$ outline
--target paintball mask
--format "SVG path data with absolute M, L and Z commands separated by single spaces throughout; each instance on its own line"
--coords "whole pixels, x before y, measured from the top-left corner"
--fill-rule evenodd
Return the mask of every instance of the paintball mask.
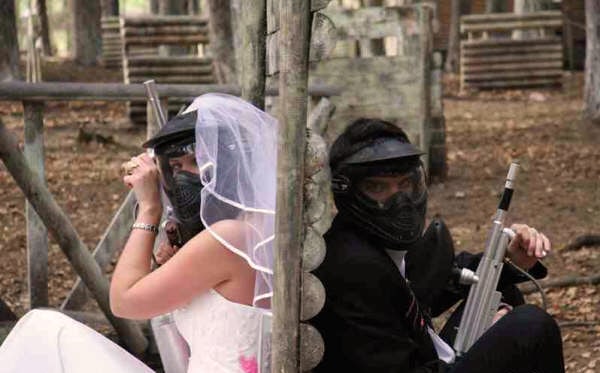
M 332 184 L 336 205 L 341 214 L 346 216 L 355 222 L 357 226 L 376 238 L 388 249 L 406 250 L 419 239 L 424 228 L 427 199 L 427 192 L 425 172 L 418 156 L 423 153 L 413 145 L 398 138 L 379 138 L 342 160 L 333 172 Z M 364 183 L 369 183 L 368 177 L 398 176 L 397 192 L 383 200 L 375 200 L 363 192 L 370 187 Z
M 159 172 L 161 185 L 166 196 L 171 206 L 174 217 L 178 224 L 179 234 L 178 241 L 181 246 L 204 228 L 200 218 L 201 194 L 202 186 L 195 161 L 195 133 L 196 111 L 177 116 L 171 120 L 160 130 L 158 134 L 142 146 L 153 148 Z

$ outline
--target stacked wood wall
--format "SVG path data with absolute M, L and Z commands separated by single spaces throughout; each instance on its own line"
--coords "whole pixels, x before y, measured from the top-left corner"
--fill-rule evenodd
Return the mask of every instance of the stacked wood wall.
M 503 88 L 554 85 L 559 85 L 562 81 L 563 49 L 561 37 L 556 33 L 562 29 L 562 14 L 553 10 L 517 15 L 510 13 L 503 13 L 483 15 L 471 15 L 461 17 L 461 32 L 464 36 L 461 42 L 461 89 L 479 88 Z M 513 37 L 516 30 L 537 30 L 537 35 L 524 38 Z
M 148 17 L 120 18 L 120 32 L 123 45 L 123 74 L 125 83 L 140 83 L 154 78 L 158 84 L 212 84 L 216 82 L 213 72 L 212 59 L 194 54 L 172 56 L 155 54 L 151 55 L 146 54 L 140 55 L 135 52 L 135 48 L 159 48 L 164 45 L 190 47 L 208 44 L 208 22 L 206 18 L 194 16 L 146 16 Z M 131 120 L 136 123 L 146 123 L 146 101 L 133 101 L 128 104 L 128 110 Z M 182 105 L 187 104 L 185 100 L 174 100 L 169 100 L 169 112 L 173 114 L 178 112 Z

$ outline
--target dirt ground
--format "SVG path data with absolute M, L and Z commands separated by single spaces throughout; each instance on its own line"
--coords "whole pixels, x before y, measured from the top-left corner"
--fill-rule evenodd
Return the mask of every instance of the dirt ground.
M 484 92 L 459 95 L 455 78 L 446 78 L 444 106 L 446 120 L 449 173 L 446 181 L 431 186 L 429 215 L 442 215 L 451 228 L 457 250 L 478 251 L 482 250 L 510 161 L 517 158 L 522 166 L 509 216 L 510 221 L 527 223 L 546 233 L 552 241 L 554 250 L 545 261 L 553 278 L 570 275 L 585 276 L 597 275 L 600 271 L 600 247 L 584 247 L 573 251 L 561 250 L 567 243 L 584 234 L 600 234 L 600 127 L 584 124 L 580 117 L 582 102 L 582 75 L 566 75 L 563 89 Z M 47 103 L 45 114 L 46 177 L 51 191 L 89 249 L 94 248 L 127 192 L 120 179 L 119 165 L 139 151 L 146 129 L 133 126 L 127 121 L 124 103 L 91 102 Z M 561 325 L 567 373 L 600 373 L 600 289 L 598 284 L 548 289 L 548 310 Z M 0 297 L 20 316 L 28 309 L 27 299 L 24 203 L 22 194 L 4 167 L 0 165 Z M 59 307 L 76 278 L 57 244 L 52 240 L 49 255 L 49 289 L 51 306 Z M 68 70 L 68 66 L 50 66 L 47 80 L 118 81 L 120 75 L 104 70 Z M 7 126 L 23 139 L 22 106 L 17 102 L 0 102 L 0 115 Z M 80 131 L 101 134 L 107 141 L 85 140 Z M 528 296 L 530 302 L 540 304 L 539 294 Z

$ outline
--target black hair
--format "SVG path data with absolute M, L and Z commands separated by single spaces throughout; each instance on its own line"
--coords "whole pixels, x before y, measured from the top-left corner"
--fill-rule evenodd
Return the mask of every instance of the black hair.
M 410 143 L 407 135 L 401 128 L 387 121 L 373 118 L 360 118 L 350 124 L 338 138 L 334 142 L 331 147 L 329 155 L 331 169 L 336 171 L 340 162 L 357 151 L 370 145 L 380 138 L 395 138 L 402 142 Z

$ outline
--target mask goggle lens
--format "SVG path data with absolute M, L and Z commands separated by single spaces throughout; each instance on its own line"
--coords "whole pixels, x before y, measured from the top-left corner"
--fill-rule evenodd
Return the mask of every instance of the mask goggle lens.
M 195 142 L 182 145 L 171 145 L 164 149 L 160 149 L 160 152 L 155 152 L 161 181 L 164 187 L 168 190 L 172 188 L 174 184 L 174 175 L 181 170 L 191 171 L 193 169 L 197 174 L 197 168 L 195 164 Z
M 407 173 L 399 175 L 393 173 L 375 176 L 366 178 L 358 184 L 358 189 L 369 198 L 374 199 L 381 205 L 386 205 L 390 202 L 397 199 L 400 194 L 412 202 L 417 203 L 423 198 L 426 193 L 426 185 L 424 172 L 421 166 L 415 168 Z

